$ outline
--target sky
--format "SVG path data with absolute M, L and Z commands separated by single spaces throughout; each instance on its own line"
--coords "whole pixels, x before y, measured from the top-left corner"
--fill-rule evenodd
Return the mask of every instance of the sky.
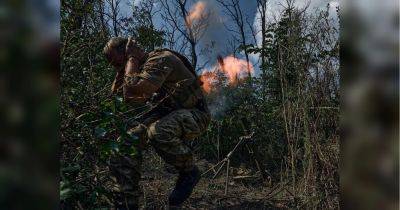
M 223 21 L 217 21 L 218 18 L 214 18 L 213 22 L 211 20 L 206 33 L 202 38 L 198 46 L 198 51 L 208 46 L 212 41 L 215 45 L 209 54 L 199 57 L 199 62 L 200 66 L 208 61 L 209 61 L 209 65 L 205 66 L 208 68 L 216 62 L 217 55 L 227 56 L 232 52 L 231 45 L 229 42 L 231 33 L 227 30 L 227 27 L 231 29 L 235 27 L 229 16 L 224 13 L 224 9 L 214 0 L 200 0 L 206 3 L 207 7 L 216 13 L 215 16 Z M 335 7 L 339 5 L 338 0 L 298 0 L 294 2 L 296 7 L 302 8 L 309 5 L 307 12 L 313 12 L 317 9 L 325 9 L 330 3 L 330 11 L 332 16 L 336 16 Z M 256 0 L 240 0 L 240 5 L 247 20 L 246 22 L 251 25 L 257 30 L 259 27 L 259 15 L 257 9 Z M 282 4 L 284 4 L 282 0 L 269 0 L 268 5 L 267 20 L 272 20 L 275 14 L 277 14 L 281 12 L 283 8 Z M 130 7 L 122 5 L 132 4 L 132 0 L 123 0 L 121 9 L 121 13 L 128 15 L 130 12 Z M 154 21 L 156 28 L 160 28 L 165 27 L 163 19 L 159 16 L 155 16 L 153 21 Z M 252 55 L 250 59 L 254 66 L 258 69 L 258 55 Z M 251 32 L 247 26 L 246 33 L 247 39 L 253 42 L 253 37 Z M 189 7 L 199 0 L 189 0 Z M 260 43 L 261 36 L 259 34 L 256 38 L 256 42 Z M 138 5 L 141 0 L 135 0 L 134 4 Z M 244 54 L 239 54 L 235 56 L 243 58 Z

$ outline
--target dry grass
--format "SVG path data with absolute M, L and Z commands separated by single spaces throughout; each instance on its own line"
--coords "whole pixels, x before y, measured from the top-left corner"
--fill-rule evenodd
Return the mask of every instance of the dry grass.
M 183 204 L 183 209 L 254 209 L 289 208 L 295 206 L 295 199 L 283 184 L 279 184 L 271 185 L 269 181 L 264 181 L 253 171 L 242 166 L 238 167 L 230 167 L 230 178 L 228 186 L 228 192 L 225 196 L 225 174 L 220 175 L 214 179 L 209 176 L 202 177 L 199 183 L 196 187 L 191 197 Z M 143 167 L 143 174 L 141 184 L 143 193 L 142 206 L 143 209 L 166 209 L 167 199 L 169 193 L 174 186 L 177 175 L 172 172 L 160 159 L 154 152 L 149 152 L 145 155 Z M 205 160 L 200 160 L 196 163 L 203 172 L 213 165 Z

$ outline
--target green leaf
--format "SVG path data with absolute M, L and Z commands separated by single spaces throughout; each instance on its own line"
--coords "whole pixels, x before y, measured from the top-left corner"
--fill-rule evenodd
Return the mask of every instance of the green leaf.
M 124 102 L 123 101 L 123 98 L 122 97 L 118 97 L 117 95 L 116 100 L 120 103 Z
M 68 182 L 61 181 L 60 184 L 60 200 L 65 200 L 72 196 L 73 191 L 69 188 L 69 186 Z
M 62 172 L 72 172 L 80 170 L 82 168 L 78 165 L 72 165 L 74 166 L 69 166 L 61 169 Z
M 136 135 L 132 133 L 128 133 L 128 135 L 130 139 L 130 141 L 134 142 L 139 141 L 139 137 Z
M 119 146 L 116 142 L 112 141 L 110 143 L 110 147 L 113 151 L 118 152 L 119 152 L 120 148 L 119 150 Z
M 60 198 L 61 200 L 65 200 L 69 198 L 69 196 L 70 198 L 72 194 L 72 190 L 69 188 L 64 189 L 60 190 Z
M 106 117 L 110 117 L 114 115 L 114 113 L 112 112 L 104 112 L 104 114 Z
M 130 147 L 130 149 L 129 153 L 131 156 L 135 156 L 137 153 L 136 147 Z
M 107 132 L 104 128 L 96 127 L 94 133 L 95 137 L 98 138 L 103 138 L 106 134 Z

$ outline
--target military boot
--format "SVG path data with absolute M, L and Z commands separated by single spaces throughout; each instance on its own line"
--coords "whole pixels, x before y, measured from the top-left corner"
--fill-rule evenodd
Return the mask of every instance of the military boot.
M 179 176 L 174 189 L 171 193 L 169 197 L 169 203 L 170 207 L 176 207 L 181 205 L 191 194 L 194 188 L 200 179 L 201 177 L 199 169 L 195 165 L 194 167 L 191 171 L 187 172 L 181 172 L 180 171 Z

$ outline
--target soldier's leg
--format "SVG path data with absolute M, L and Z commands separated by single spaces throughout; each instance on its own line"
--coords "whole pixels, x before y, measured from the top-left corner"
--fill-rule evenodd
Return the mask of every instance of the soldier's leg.
M 149 126 L 147 132 L 150 143 L 155 149 L 158 154 L 169 164 L 173 165 L 179 171 L 189 171 L 195 166 L 191 149 L 186 145 L 187 141 L 199 136 L 205 129 L 208 123 L 196 113 L 199 111 L 182 109 L 173 112 L 153 123 Z
M 150 144 L 154 147 L 158 154 L 168 163 L 174 166 L 179 172 L 179 176 L 174 189 L 169 196 L 169 203 L 170 207 L 181 205 L 191 194 L 193 189 L 200 179 L 200 172 L 194 163 L 191 149 L 187 146 L 185 141 L 191 140 L 201 134 L 206 129 L 209 120 L 209 116 L 197 110 L 180 110 L 173 112 L 150 125 L 148 129 L 148 136 L 150 140 Z
M 141 171 L 142 157 L 140 150 L 136 155 L 132 156 L 133 155 L 124 154 L 118 155 L 114 157 L 110 160 L 110 169 L 112 178 L 115 182 L 113 189 L 115 207 L 118 209 L 138 209 L 139 205 L 139 200 L 141 193 L 139 183 L 141 175 Z

